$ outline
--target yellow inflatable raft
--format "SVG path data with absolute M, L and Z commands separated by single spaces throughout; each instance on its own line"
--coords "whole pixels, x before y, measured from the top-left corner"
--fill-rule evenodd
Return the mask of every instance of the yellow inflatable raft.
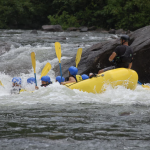
M 100 93 L 105 91 L 108 84 L 111 84 L 113 88 L 119 85 L 122 85 L 129 89 L 135 90 L 134 89 L 136 88 L 138 80 L 138 76 L 136 72 L 134 70 L 122 68 L 120 68 L 116 69 L 110 70 L 98 75 L 95 77 L 85 80 L 75 83 L 66 84 L 67 87 L 71 89 L 77 89 L 84 92 L 93 93 Z

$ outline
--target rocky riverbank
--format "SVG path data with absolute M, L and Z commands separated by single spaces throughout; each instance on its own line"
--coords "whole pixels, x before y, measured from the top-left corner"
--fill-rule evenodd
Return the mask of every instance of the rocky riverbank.
M 88 27 L 84 26 L 82 26 L 78 28 L 74 27 L 70 27 L 66 30 L 64 30 L 68 32 L 75 31 L 83 32 L 94 31 L 98 31 L 103 33 L 116 34 L 130 34 L 131 31 L 128 30 L 126 31 L 122 29 L 114 30 L 116 29 L 111 29 L 108 31 L 102 28 L 98 28 L 95 26 Z M 43 31 L 52 32 L 62 32 L 64 31 L 61 26 L 62 25 L 43 25 L 42 28 Z

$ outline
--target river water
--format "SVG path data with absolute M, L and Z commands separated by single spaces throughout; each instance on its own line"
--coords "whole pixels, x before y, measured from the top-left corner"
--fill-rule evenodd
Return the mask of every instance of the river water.
M 40 87 L 40 77 L 41 71 L 46 63 L 50 62 L 52 66 L 52 70 L 48 74 L 53 82 L 55 82 L 55 72 L 53 71 L 53 67 L 58 64 L 58 60 L 55 54 L 54 42 L 58 41 L 61 43 L 62 55 L 62 59 L 69 59 L 76 54 L 78 48 L 81 47 L 85 51 L 89 47 L 96 43 L 106 40 L 111 40 L 110 35 L 96 32 L 89 32 L 85 33 L 75 32 L 67 32 L 55 33 L 38 31 L 38 35 L 30 34 L 31 31 L 27 30 L 0 30 L 0 41 L 9 43 L 11 47 L 10 51 L 0 56 L 0 79 L 4 85 L 4 87 L 0 86 L 0 150 L 52 150 L 68 150 L 77 149 L 83 150 L 87 149 L 92 150 L 102 149 L 113 150 L 129 150 L 133 149 L 146 150 L 150 150 L 150 91 L 143 88 L 140 85 L 133 91 L 120 86 L 115 89 L 109 87 L 103 94 L 95 94 L 83 92 L 76 90 L 71 90 L 64 86 L 55 83 L 45 88 Z M 32 67 L 30 53 L 35 51 L 36 55 L 36 65 L 37 79 L 39 90 L 32 93 L 26 92 L 16 95 L 11 95 L 10 92 L 12 84 L 11 81 L 14 76 L 22 77 L 23 87 L 29 90 L 33 90 L 34 86 L 27 85 L 26 80 L 34 75 Z

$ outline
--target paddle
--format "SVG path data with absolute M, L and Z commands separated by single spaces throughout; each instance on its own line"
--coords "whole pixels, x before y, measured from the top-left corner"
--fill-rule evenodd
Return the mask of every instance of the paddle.
M 75 61 L 76 63 L 76 68 L 77 68 L 79 63 L 81 59 L 82 52 L 82 48 L 79 48 L 77 52 Z
M 40 80 L 42 76 L 48 75 L 46 74 L 50 71 L 51 67 L 51 64 L 48 62 L 43 69 L 41 73 L 41 75 Z
M 0 80 L 0 85 L 4 87 L 4 86 Z
M 56 55 L 59 61 L 60 70 L 61 78 L 61 82 L 62 80 L 62 76 L 61 63 L 61 46 L 59 42 L 55 42 L 55 49 Z
M 142 85 L 143 89 L 144 88 L 150 89 L 150 86 L 147 85 L 143 85 L 142 83 L 138 81 L 139 84 Z
M 34 70 L 35 82 L 37 87 L 36 74 L 36 62 L 35 53 L 33 52 L 32 51 L 31 56 L 32 66 Z

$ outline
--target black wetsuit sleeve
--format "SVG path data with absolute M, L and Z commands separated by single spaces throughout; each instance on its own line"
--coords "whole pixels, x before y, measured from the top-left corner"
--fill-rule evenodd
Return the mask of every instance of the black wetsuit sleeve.
M 120 47 L 118 46 L 116 47 L 114 52 L 118 55 L 119 55 Z
M 133 56 L 132 59 L 130 63 L 134 62 L 133 61 Z

